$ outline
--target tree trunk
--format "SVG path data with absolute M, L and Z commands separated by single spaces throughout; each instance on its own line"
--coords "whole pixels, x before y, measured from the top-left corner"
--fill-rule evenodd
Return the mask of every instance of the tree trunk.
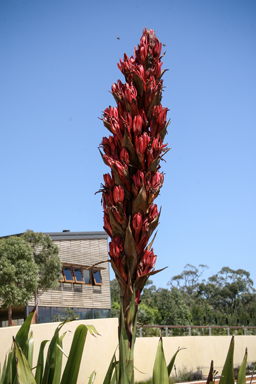
M 39 320 L 38 322 L 38 293 L 36 289 L 34 294 L 35 298 L 35 324 L 38 324 Z
M 10 303 L 8 306 L 8 326 L 12 326 L 12 307 Z

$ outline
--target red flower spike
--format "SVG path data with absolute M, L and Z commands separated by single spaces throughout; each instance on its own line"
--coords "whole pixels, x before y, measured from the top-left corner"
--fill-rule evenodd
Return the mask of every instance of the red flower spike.
M 161 106 L 163 82 L 160 78 L 162 73 L 161 51 L 162 45 L 156 37 L 154 31 L 145 28 L 139 44 L 134 51 L 134 56 L 129 57 L 125 54 L 118 64 L 120 70 L 125 77 L 125 84 L 120 80 L 112 84 L 111 90 L 117 106 L 106 108 L 103 113 L 103 121 L 105 126 L 112 134 L 107 138 L 103 138 L 101 145 L 103 152 L 102 156 L 104 161 L 112 170 L 111 174 L 104 175 L 104 185 L 102 189 L 103 196 L 104 228 L 110 237 L 109 252 L 114 270 L 122 291 L 121 302 L 123 307 L 126 330 L 130 343 L 132 339 L 132 328 L 126 322 L 131 300 L 131 293 L 136 288 L 136 306 L 140 300 L 140 294 L 147 277 L 154 268 L 156 259 L 153 249 L 148 250 L 147 246 L 152 229 L 152 224 L 159 216 L 157 205 L 153 203 L 159 193 L 164 180 L 164 174 L 159 172 L 161 158 L 167 151 L 163 142 L 166 132 L 167 123 L 166 121 L 168 109 Z M 143 275 L 144 279 L 136 280 Z

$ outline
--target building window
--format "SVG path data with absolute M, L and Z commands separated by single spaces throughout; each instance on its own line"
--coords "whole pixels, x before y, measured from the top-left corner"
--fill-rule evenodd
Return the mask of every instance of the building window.
M 81 267 L 69 266 L 65 265 L 64 264 L 62 273 L 63 277 L 62 282 L 65 283 L 74 283 L 83 284 L 98 285 L 102 285 L 103 283 L 101 273 L 99 269 L 84 269 Z
M 75 277 L 77 283 L 84 283 L 83 275 L 82 274 L 82 270 L 78 268 L 74 268 L 74 270 L 73 268 Z
M 101 285 L 103 284 L 101 274 L 99 270 L 92 270 L 92 274 L 94 285 Z
M 70 267 L 63 267 L 63 273 L 64 281 L 67 282 L 74 282 L 74 280 L 72 272 L 72 268 Z
M 86 269 L 86 271 L 84 268 L 83 272 L 83 276 L 85 284 L 91 284 L 91 281 L 90 270 Z

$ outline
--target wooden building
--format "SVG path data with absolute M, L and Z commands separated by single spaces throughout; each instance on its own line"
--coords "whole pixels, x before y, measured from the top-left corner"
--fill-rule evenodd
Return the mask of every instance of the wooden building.
M 58 288 L 49 290 L 43 293 L 39 297 L 39 322 L 48 322 L 59 319 L 64 315 L 67 308 L 72 309 L 77 316 L 82 319 L 109 317 L 111 307 L 109 266 L 109 262 L 99 263 L 108 259 L 108 236 L 104 231 L 96 232 L 71 232 L 67 229 L 62 232 L 44 233 L 45 235 L 49 235 L 53 241 L 59 248 L 59 257 L 63 264 L 62 277 Z M 26 307 L 21 307 L 20 310 L 13 308 L 13 320 L 20 318 L 24 318 L 34 308 L 34 302 L 32 299 Z M 5 311 L 1 310 L 0 317 L 0 322 L 5 320 Z

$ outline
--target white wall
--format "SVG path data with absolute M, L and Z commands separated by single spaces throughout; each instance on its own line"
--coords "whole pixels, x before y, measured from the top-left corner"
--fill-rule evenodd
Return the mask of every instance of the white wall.
M 64 325 L 60 333 L 68 331 L 65 336 L 63 342 L 64 351 L 68 354 L 76 327 L 80 324 L 93 324 L 100 334 L 95 338 L 88 333 L 87 337 L 79 375 L 78 384 L 86 384 L 91 373 L 96 369 L 97 375 L 94 384 L 102 384 L 105 375 L 110 361 L 118 343 L 117 333 L 118 325 L 118 319 L 96 319 L 92 320 L 76 321 Z M 168 364 L 173 355 L 179 347 L 187 348 L 178 353 L 176 360 L 177 370 L 184 368 L 196 370 L 198 368 L 202 369 L 204 374 L 208 373 L 211 360 L 214 360 L 214 368 L 220 372 L 225 360 L 231 338 L 230 336 L 183 336 L 179 337 L 164 337 L 163 342 L 166 359 Z M 145 380 L 151 376 L 158 342 L 158 338 L 148 338 L 137 338 L 135 346 L 135 367 L 139 370 L 135 370 L 135 380 Z M 235 366 L 241 364 L 246 347 L 248 347 L 248 362 L 256 361 L 256 336 L 235 336 L 235 349 L 234 362 Z M 35 367 L 41 341 L 52 338 L 58 323 L 46 323 L 30 326 L 34 336 L 34 365 Z M 2 367 L 4 359 L 6 353 L 11 346 L 12 336 L 15 336 L 20 327 L 11 327 L 7 328 L 0 328 L 0 362 Z M 63 356 L 63 362 L 65 363 L 67 357 Z M 143 374 L 138 371 L 145 372 Z

